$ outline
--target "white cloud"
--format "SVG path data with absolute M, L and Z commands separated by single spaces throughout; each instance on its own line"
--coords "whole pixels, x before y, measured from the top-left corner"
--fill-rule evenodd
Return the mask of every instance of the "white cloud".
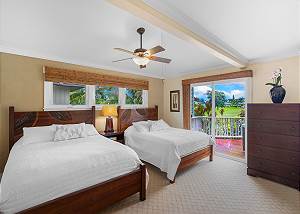
M 229 92 L 223 91 L 221 91 L 225 93 L 226 97 L 231 99 L 233 96 L 233 94 L 236 99 L 237 99 L 241 97 L 245 97 L 245 92 L 241 90 L 233 90 Z
M 236 99 L 240 98 L 241 97 L 245 97 L 245 92 L 246 91 L 242 90 L 234 89 L 236 90 L 227 91 L 219 90 L 222 91 L 224 93 L 227 99 L 231 99 L 233 96 L 234 95 Z M 208 92 L 206 91 L 211 91 L 212 89 L 211 87 L 207 86 L 198 86 L 194 87 L 194 96 L 199 97 L 202 95 L 202 96 Z
M 194 88 L 194 96 L 198 97 L 202 95 L 207 93 L 207 91 L 211 91 L 212 89 L 211 87 L 205 86 L 197 86 L 195 87 Z

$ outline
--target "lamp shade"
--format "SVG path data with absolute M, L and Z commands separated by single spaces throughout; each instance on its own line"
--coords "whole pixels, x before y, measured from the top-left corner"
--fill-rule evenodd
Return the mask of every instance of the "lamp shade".
M 109 105 L 104 106 L 102 108 L 102 112 L 103 116 L 110 116 L 114 117 L 118 116 L 117 109 L 117 107 L 115 106 Z

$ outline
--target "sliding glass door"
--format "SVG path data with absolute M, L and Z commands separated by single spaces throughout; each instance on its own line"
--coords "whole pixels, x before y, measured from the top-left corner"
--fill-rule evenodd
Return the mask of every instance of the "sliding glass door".
M 192 130 L 202 131 L 212 136 L 216 142 L 215 150 L 217 154 L 234 158 L 243 159 L 245 158 L 246 138 L 245 134 L 246 132 L 246 106 L 248 90 L 247 89 L 247 80 L 232 80 L 230 81 L 222 81 L 199 85 L 195 84 L 191 87 L 192 102 L 191 115 L 191 126 Z
M 192 130 L 200 130 L 210 135 L 212 135 L 212 109 L 213 111 L 212 104 L 212 85 L 201 85 L 197 86 L 191 87 L 192 93 L 191 92 L 192 98 L 192 109 L 191 126 Z

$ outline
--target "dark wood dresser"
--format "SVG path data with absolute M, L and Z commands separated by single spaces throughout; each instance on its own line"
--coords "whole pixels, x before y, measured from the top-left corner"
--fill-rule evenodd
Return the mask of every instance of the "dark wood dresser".
M 300 190 L 300 110 L 300 104 L 248 104 L 248 159 L 247 163 L 248 167 L 247 172 L 248 175 L 264 177 L 273 181 L 293 187 Z

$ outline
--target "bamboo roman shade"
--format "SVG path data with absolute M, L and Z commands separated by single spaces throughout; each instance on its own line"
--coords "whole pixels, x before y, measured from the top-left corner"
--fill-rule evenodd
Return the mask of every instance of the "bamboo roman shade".
M 248 77 L 252 77 L 253 75 L 253 74 L 252 70 L 245 70 L 241 71 L 222 74 L 209 76 L 202 77 L 189 79 L 183 80 L 182 81 L 182 85 L 188 85 L 197 83 L 208 82 L 223 80 L 230 79 L 244 78 Z
M 112 75 L 102 74 L 72 70 L 63 69 L 50 67 L 44 67 L 44 77 L 45 81 L 55 82 L 70 83 L 89 85 L 111 86 L 125 88 L 138 89 L 149 90 L 149 83 L 148 81 L 136 79 L 117 76 Z

